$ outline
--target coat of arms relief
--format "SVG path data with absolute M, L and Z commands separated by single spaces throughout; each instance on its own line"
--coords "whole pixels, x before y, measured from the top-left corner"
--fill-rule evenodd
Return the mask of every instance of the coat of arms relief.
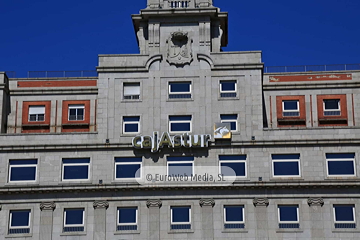
M 182 65 L 189 64 L 192 62 L 193 58 L 192 49 L 191 50 L 192 39 L 189 39 L 188 35 L 189 34 L 181 31 L 177 31 L 172 33 L 171 34 L 166 42 L 168 47 L 167 52 L 167 60 L 169 64 L 178 65 Z

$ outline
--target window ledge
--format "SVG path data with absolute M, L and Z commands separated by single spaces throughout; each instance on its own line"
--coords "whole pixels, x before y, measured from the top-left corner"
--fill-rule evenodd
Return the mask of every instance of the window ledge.
M 169 99 L 168 97 L 167 102 L 185 102 L 194 101 L 194 99 L 192 98 L 185 98 L 171 99 Z
M 86 232 L 70 232 L 66 233 L 68 232 L 64 232 L 59 235 L 61 236 L 83 236 L 87 235 Z
M 290 181 L 304 181 L 304 178 L 302 177 L 271 177 L 270 180 L 271 182 L 275 182 L 278 181 L 280 182 L 287 181 L 285 182 Z
M 235 100 L 239 100 L 239 97 L 218 97 L 218 101 Z
M 121 103 L 138 103 L 143 101 L 141 99 L 139 100 L 140 99 L 128 100 L 123 99 L 122 101 L 121 99 Z
M 75 185 L 73 184 L 80 185 L 93 185 L 93 183 L 91 181 L 87 180 L 85 181 L 64 181 L 66 182 L 62 181 L 57 184 L 60 185 Z
M 5 235 L 5 238 L 25 238 L 32 237 L 32 233 L 28 233 L 30 234 L 9 234 Z
M 141 233 L 140 230 L 125 230 L 123 231 L 118 231 L 114 233 L 114 235 L 118 235 L 129 234 L 139 234 Z
M 244 229 L 224 229 L 223 228 L 222 233 L 248 233 L 248 230 Z
M 39 182 L 7 182 L 9 183 L 5 183 L 4 186 L 10 186 L 8 187 L 14 186 L 18 187 L 25 186 L 25 187 L 30 186 L 40 186 Z
M 185 233 L 194 233 L 194 230 L 192 229 L 179 229 L 175 230 L 169 230 L 168 233 L 169 234 Z
M 22 124 L 22 127 L 42 127 L 47 126 L 45 127 L 50 126 L 50 124 L 40 123 L 25 123 L 27 124 Z
M 356 229 L 358 228 L 354 229 L 332 229 L 332 232 L 335 233 L 360 233 L 360 229 Z
M 345 180 L 343 181 L 350 180 L 360 180 L 360 178 L 356 176 L 352 176 L 346 177 L 347 176 L 344 176 L 340 177 L 326 177 L 325 180 Z
M 75 123 L 70 122 L 72 123 L 65 123 L 61 125 L 64 126 L 90 126 L 90 124 L 88 123 L 79 123 L 73 122 Z
M 304 230 L 300 228 L 298 229 L 278 229 L 280 228 L 276 229 L 276 233 L 302 233 L 303 231 Z

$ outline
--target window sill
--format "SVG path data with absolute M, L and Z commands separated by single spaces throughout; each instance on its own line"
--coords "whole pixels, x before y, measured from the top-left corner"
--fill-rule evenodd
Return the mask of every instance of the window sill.
M 90 124 L 88 123 L 82 123 L 70 122 L 72 123 L 69 122 L 67 123 L 62 124 L 62 126 L 90 126 Z
M 278 229 L 280 228 L 276 229 L 276 233 L 302 233 L 303 231 L 304 230 L 300 228 L 298 229 Z
M 239 97 L 218 97 L 218 101 L 222 101 L 233 100 L 239 100 Z
M 118 231 L 114 233 L 114 235 L 118 235 L 131 234 L 140 234 L 140 230 L 126 230 L 122 231 Z
M 33 122 L 35 123 L 28 123 L 22 124 L 22 127 L 48 127 L 51 125 L 49 124 L 43 123 L 39 123 Z
M 137 103 L 142 102 L 142 99 L 133 99 L 135 100 L 127 99 L 123 99 L 122 101 L 121 99 L 121 103 Z
M 5 235 L 5 238 L 27 238 L 32 237 L 32 233 L 28 233 L 30 234 L 9 234 Z
M 168 233 L 169 234 L 185 233 L 194 233 L 194 230 L 192 229 L 178 229 L 174 230 L 169 230 Z
M 93 185 L 93 183 L 91 181 L 87 180 L 85 181 L 62 181 L 57 184 L 60 185 L 75 185 L 73 184 L 80 185 Z
M 66 231 L 64 234 L 64 232 L 59 235 L 61 236 L 85 236 L 87 235 L 86 232 L 70 232 L 66 233 Z
M 30 186 L 28 185 L 34 186 L 38 186 L 40 185 L 39 182 L 8 182 L 10 183 L 5 183 L 4 186 L 17 186 L 15 187 L 24 186 Z
M 304 181 L 304 178 L 302 177 L 271 177 L 270 180 L 271 182 L 275 182 L 277 181 L 281 182 L 296 181 Z
M 335 233 L 360 233 L 360 229 L 356 228 L 357 229 L 352 228 L 354 229 L 332 229 L 332 232 Z
M 339 177 L 341 176 L 337 177 L 333 176 L 335 177 L 326 177 L 325 180 L 338 180 L 336 181 L 341 180 L 345 180 L 343 181 L 350 180 L 359 180 L 360 178 L 356 176 L 351 176 L 347 177 L 345 176 Z
M 192 98 L 184 98 L 170 99 L 169 98 L 165 101 L 170 102 L 181 102 L 194 101 L 194 99 Z
M 248 230 L 244 229 L 224 229 L 223 228 L 222 233 L 248 233 Z

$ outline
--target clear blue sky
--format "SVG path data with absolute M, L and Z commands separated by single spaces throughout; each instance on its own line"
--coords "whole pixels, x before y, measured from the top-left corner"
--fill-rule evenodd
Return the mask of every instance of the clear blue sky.
M 112 54 L 139 53 L 130 15 L 135 14 L 141 9 L 146 7 L 146 0 L 64 0 L 60 1 L 50 0 L 0 0 L 0 28 L 1 32 L 0 43 L 0 71 L 17 71 L 17 77 L 25 77 L 28 71 L 75 70 L 94 70 L 97 65 L 97 54 Z M 232 51 L 263 50 L 263 61 L 266 66 L 333 64 L 350 63 L 360 63 L 360 0 L 308 0 L 300 1 L 278 0 L 260 0 L 254 1 L 232 0 L 216 0 L 214 5 L 229 13 L 229 45 L 223 50 Z

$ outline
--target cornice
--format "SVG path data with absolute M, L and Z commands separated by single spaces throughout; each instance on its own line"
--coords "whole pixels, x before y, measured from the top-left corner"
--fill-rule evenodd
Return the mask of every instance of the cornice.
M 360 88 L 360 82 L 356 81 L 344 81 L 340 82 L 325 82 L 327 83 L 322 82 L 318 82 L 314 83 L 315 82 L 309 83 L 310 82 L 302 83 L 296 83 L 292 82 L 286 83 L 269 83 L 263 84 L 263 90 L 265 91 L 280 90 L 289 90 L 310 89 L 319 89 L 319 88 L 324 89 L 328 89 L 349 88 Z

